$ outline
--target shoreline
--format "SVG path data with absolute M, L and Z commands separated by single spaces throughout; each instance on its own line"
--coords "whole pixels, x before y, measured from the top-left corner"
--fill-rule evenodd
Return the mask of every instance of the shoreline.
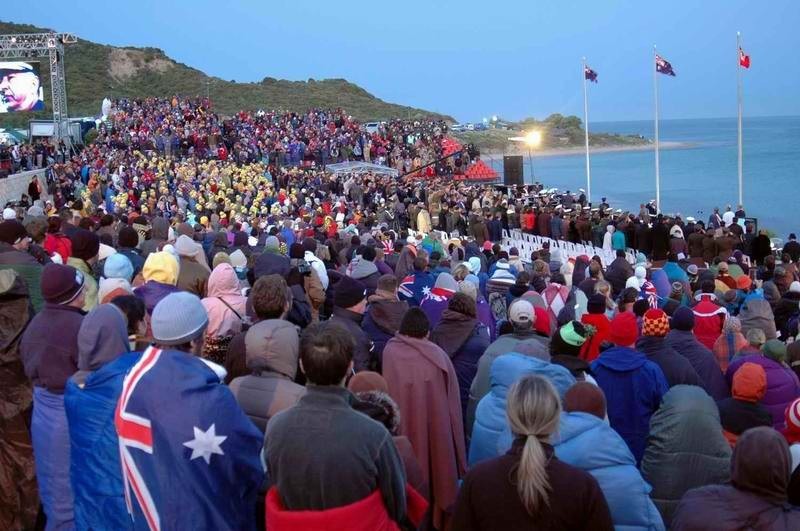
M 586 149 L 582 146 L 572 146 L 574 147 L 556 148 L 550 148 L 539 150 L 531 150 L 532 158 L 584 155 Z M 653 151 L 655 147 L 653 143 L 624 146 L 603 146 L 590 148 L 590 154 L 623 152 L 638 151 Z M 514 154 L 526 156 L 528 153 L 528 149 L 513 146 L 514 148 L 507 151 L 488 150 L 481 153 L 482 157 L 497 158 L 501 158 L 505 155 Z M 659 149 L 686 149 L 698 147 L 699 143 L 676 141 L 669 141 L 667 142 L 660 142 Z

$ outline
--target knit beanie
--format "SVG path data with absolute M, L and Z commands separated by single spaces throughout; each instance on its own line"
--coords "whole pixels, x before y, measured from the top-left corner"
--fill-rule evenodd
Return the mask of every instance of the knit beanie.
M 567 412 L 582 412 L 589 413 L 601 419 L 605 419 L 606 415 L 606 400 L 603 392 L 598 386 L 585 381 L 579 381 L 572 385 L 567 391 L 564 396 L 564 410 Z
M 138 246 L 139 242 L 139 236 L 136 230 L 129 226 L 125 226 L 120 229 L 118 236 L 118 246 L 126 248 L 134 248 Z
M 434 285 L 434 289 L 437 289 L 449 291 L 451 295 L 458 290 L 458 284 L 452 275 L 445 272 L 441 272 L 437 277 Z
M 270 236 L 266 238 L 264 246 L 266 251 L 277 253 L 280 251 L 280 240 L 275 236 Z
M 176 286 L 179 273 L 179 268 L 177 260 L 168 252 L 162 251 L 149 254 L 143 266 L 142 274 L 145 281 L 153 281 Z
M 606 297 L 599 293 L 595 293 L 590 296 L 587 303 L 587 309 L 588 313 L 593 314 L 603 314 L 606 309 Z
M 575 321 L 570 321 L 561 327 L 552 336 L 549 350 L 552 355 L 567 355 L 579 357 L 581 349 L 587 338 L 586 330 L 582 323 Z
M 10 245 L 13 245 L 23 238 L 27 237 L 28 235 L 26 230 L 22 223 L 14 219 L 7 220 L 0 223 L 0 241 L 4 242 Z
M 623 312 L 616 315 L 612 320 L 610 324 L 609 341 L 618 346 L 628 347 L 636 342 L 638 335 L 638 329 L 635 315 L 631 312 Z
M 105 261 L 103 272 L 103 275 L 107 278 L 119 278 L 124 279 L 130 282 L 132 278 L 134 270 L 131 262 L 124 254 L 116 253 L 108 257 Z
M 208 322 L 208 316 L 205 308 L 198 297 L 191 293 L 182 291 L 169 294 L 160 301 L 155 307 L 152 314 L 151 325 L 153 336 L 157 343 L 164 345 L 182 345 L 200 336 L 206 329 Z M 164 254 L 162 253 L 152 253 L 148 259 L 155 254 Z
M 70 238 L 72 243 L 72 256 L 87 261 L 98 255 L 100 243 L 99 237 L 96 233 L 83 229 L 77 229 Z
M 764 356 L 778 362 L 785 362 L 787 355 L 787 351 L 785 343 L 777 339 L 770 339 L 763 344 L 762 351 Z
M 70 266 L 52 263 L 45 265 L 42 271 L 41 282 L 41 292 L 43 297 L 46 302 L 56 304 L 66 304 L 74 300 L 79 294 L 83 288 L 84 284 L 84 276 L 81 272 Z
M 789 444 L 800 443 L 800 398 L 793 401 L 787 408 L 785 413 L 786 429 L 784 430 L 784 434 Z
M 366 286 L 360 281 L 351 277 L 345 276 L 335 285 L 334 300 L 334 306 L 342 308 L 350 308 L 356 305 L 366 298 Z
M 669 332 L 669 320 L 665 312 L 660 309 L 651 309 L 645 312 L 643 319 L 642 336 L 648 336 L 663 337 Z
M 360 371 L 353 376 L 348 383 L 347 388 L 353 393 L 357 393 L 371 391 L 378 391 L 388 393 L 389 391 L 387 382 L 379 373 L 371 371 Z
M 685 306 L 681 306 L 676 309 L 672 316 L 670 323 L 670 328 L 674 330 L 689 331 L 693 330 L 694 324 L 694 312 L 689 308 Z

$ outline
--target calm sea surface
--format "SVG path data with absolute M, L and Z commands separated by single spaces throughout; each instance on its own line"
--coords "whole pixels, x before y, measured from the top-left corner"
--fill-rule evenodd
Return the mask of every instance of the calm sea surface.
M 723 211 L 727 203 L 736 208 L 737 194 L 737 130 L 735 117 L 718 119 L 664 120 L 659 124 L 661 141 L 688 142 L 695 146 L 688 149 L 661 149 L 661 191 L 662 211 L 707 219 L 715 205 Z M 743 119 L 743 141 L 744 205 L 748 216 L 758 217 L 760 226 L 771 229 L 784 239 L 789 232 L 800 232 L 800 117 L 762 117 Z M 603 195 L 615 206 L 638 211 L 638 204 L 655 198 L 654 152 L 650 151 L 593 154 L 591 158 L 593 200 L 598 201 Z M 533 179 L 530 161 L 525 157 L 524 171 L 526 182 L 540 181 L 546 186 L 575 191 L 586 184 L 584 155 L 554 156 L 538 156 L 533 152 Z M 643 135 L 649 138 L 654 136 L 652 120 L 627 122 L 600 122 L 589 125 L 592 131 Z M 502 173 L 502 157 L 487 162 Z

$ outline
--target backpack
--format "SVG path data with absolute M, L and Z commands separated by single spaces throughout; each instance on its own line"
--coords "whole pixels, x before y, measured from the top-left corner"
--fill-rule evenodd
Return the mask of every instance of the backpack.
M 507 320 L 507 301 L 504 294 L 496 292 L 489 293 L 488 301 L 491 311 L 493 317 L 496 322 Z

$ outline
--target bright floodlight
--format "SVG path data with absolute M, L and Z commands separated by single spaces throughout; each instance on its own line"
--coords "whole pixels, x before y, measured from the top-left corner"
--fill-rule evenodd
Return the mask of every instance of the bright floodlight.
M 530 147 L 536 147 L 540 145 L 542 139 L 542 135 L 540 131 L 533 130 L 525 134 L 524 139 L 525 143 Z

